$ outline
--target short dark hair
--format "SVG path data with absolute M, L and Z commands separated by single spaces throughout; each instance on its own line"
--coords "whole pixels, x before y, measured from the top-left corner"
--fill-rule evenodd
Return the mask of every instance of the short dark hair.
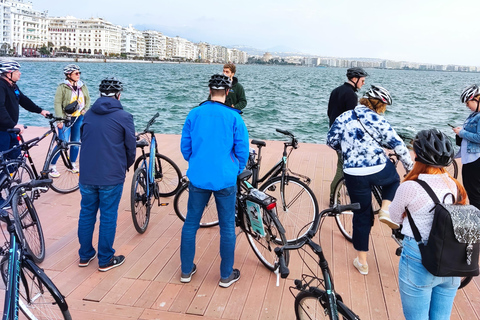
M 222 67 L 225 69 L 230 69 L 231 72 L 235 74 L 236 72 L 236 68 L 235 64 L 231 63 L 227 63 Z

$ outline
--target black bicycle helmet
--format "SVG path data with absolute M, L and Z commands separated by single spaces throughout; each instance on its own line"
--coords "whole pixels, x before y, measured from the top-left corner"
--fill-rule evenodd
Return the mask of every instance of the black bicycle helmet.
M 225 90 L 231 88 L 232 84 L 230 78 L 222 74 L 213 74 L 210 79 L 208 85 L 211 89 L 218 90 Z
M 366 77 L 368 76 L 368 73 L 363 69 L 359 67 L 355 67 L 347 69 L 347 71 L 346 75 L 349 80 L 355 77 L 357 78 Z
M 102 94 L 109 96 L 116 92 L 123 91 L 123 84 L 121 81 L 114 77 L 108 77 L 104 79 L 100 83 L 99 87 L 99 91 L 102 93 L 109 93 L 107 94 Z
M 372 85 L 370 89 L 364 94 L 363 98 L 372 99 L 376 99 L 388 105 L 392 105 L 393 100 L 389 92 L 385 88 L 378 86 Z
M 437 129 L 430 129 L 428 130 L 423 130 L 417 133 L 416 137 L 413 143 L 413 147 L 416 155 L 415 161 L 436 167 L 445 167 L 451 164 L 453 160 L 454 152 L 453 146 L 449 138 L 444 133 Z

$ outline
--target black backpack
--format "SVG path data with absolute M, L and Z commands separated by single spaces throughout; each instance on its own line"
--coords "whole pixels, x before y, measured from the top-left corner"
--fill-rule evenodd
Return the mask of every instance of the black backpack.
M 480 223 L 480 210 L 471 205 L 458 205 L 441 203 L 431 188 L 425 181 L 419 180 L 414 180 L 422 186 L 432 199 L 435 204 L 434 209 L 434 217 L 427 244 L 421 243 L 422 239 L 409 211 L 406 209 L 407 214 L 410 225 L 421 252 L 423 266 L 433 275 L 442 277 L 457 276 L 463 277 L 468 276 L 475 276 L 479 275 L 479 271 Z M 449 193 L 445 197 L 450 195 L 454 198 L 453 194 Z

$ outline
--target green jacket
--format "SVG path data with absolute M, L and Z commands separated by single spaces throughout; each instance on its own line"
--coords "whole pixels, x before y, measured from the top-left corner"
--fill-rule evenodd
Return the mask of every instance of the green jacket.
M 57 88 L 54 101 L 54 109 L 56 117 L 66 117 L 64 110 L 65 106 L 66 106 L 72 102 L 71 97 L 72 99 L 72 88 L 65 83 L 61 83 Z M 90 106 L 90 99 L 89 92 L 87 86 L 82 82 L 80 81 L 76 84 L 79 85 L 84 97 L 85 101 L 85 106 L 84 110 L 87 111 Z
M 233 77 L 233 83 L 232 87 L 227 95 L 225 104 L 229 106 L 233 105 L 235 109 L 241 110 L 246 107 L 247 103 L 247 102 L 244 89 L 242 85 L 238 83 L 238 81 L 237 77 Z

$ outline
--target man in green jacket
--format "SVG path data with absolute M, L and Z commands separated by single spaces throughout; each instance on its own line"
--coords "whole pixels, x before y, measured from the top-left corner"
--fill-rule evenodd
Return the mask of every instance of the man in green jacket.
M 247 106 L 247 102 L 244 89 L 242 85 L 238 83 L 238 79 L 234 76 L 236 72 L 236 66 L 232 63 L 226 63 L 223 68 L 223 73 L 230 78 L 232 82 L 232 86 L 228 94 L 226 99 L 225 104 L 239 110 L 241 110 Z

